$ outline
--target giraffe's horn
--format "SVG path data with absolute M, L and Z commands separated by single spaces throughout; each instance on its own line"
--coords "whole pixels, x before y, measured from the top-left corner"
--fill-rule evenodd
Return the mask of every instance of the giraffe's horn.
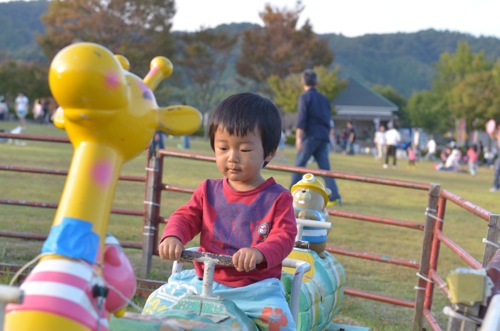
M 150 64 L 150 70 L 146 76 L 143 80 L 146 85 L 153 91 L 154 91 L 161 81 L 166 78 L 170 76 L 173 70 L 173 65 L 170 60 L 165 57 L 155 57 Z

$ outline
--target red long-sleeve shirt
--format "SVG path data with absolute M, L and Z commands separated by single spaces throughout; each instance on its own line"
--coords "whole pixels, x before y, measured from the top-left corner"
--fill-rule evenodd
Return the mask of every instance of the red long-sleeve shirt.
M 258 264 L 255 270 L 247 272 L 239 272 L 233 267 L 216 266 L 214 280 L 225 285 L 235 287 L 248 285 L 267 278 L 280 278 L 283 259 L 287 257 L 293 248 L 297 231 L 291 193 L 270 178 L 257 188 L 249 191 L 240 192 L 232 189 L 225 178 L 214 180 L 206 180 L 198 187 L 188 203 L 177 210 L 170 217 L 161 239 L 171 236 L 177 237 L 184 245 L 200 233 L 200 250 L 217 254 L 232 255 L 237 252 L 240 248 L 251 247 L 257 248 L 265 257 L 265 263 Z M 198 276 L 203 277 L 203 264 L 195 262 L 195 268 Z

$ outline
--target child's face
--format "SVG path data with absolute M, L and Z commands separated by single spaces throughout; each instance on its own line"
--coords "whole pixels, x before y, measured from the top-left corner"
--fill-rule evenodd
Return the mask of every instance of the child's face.
M 258 130 L 241 137 L 234 135 L 230 135 L 224 128 L 219 127 L 215 133 L 214 140 L 214 146 L 216 162 L 219 170 L 224 176 L 228 178 L 230 185 L 235 189 L 241 191 L 246 191 L 257 187 L 265 181 L 261 175 L 261 171 L 264 161 L 271 161 L 273 154 L 264 158 L 264 153 L 260 136 Z

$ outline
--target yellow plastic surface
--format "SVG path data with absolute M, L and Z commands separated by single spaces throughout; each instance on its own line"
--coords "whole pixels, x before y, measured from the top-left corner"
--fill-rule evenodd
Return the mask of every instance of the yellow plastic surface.
M 18 311 L 9 314 L 8 317 L 5 321 L 4 328 L 5 331 L 17 331 L 21 330 L 46 331 L 66 330 L 77 331 L 92 331 L 85 326 L 74 321 L 61 316 L 43 312 L 33 311 Z
M 463 304 L 471 306 L 477 302 L 482 303 L 484 299 L 486 280 L 486 273 L 483 269 L 477 270 L 463 268 L 459 268 L 449 274 L 446 281 L 449 291 L 450 301 L 455 304 Z

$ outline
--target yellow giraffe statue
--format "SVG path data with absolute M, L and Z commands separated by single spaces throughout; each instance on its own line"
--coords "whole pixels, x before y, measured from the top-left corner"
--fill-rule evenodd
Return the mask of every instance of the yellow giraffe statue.
M 123 296 L 130 298 L 135 290 L 135 275 L 123 253 L 112 251 L 109 255 L 115 265 L 120 258 L 123 265 L 121 272 L 106 268 L 107 251 L 105 245 L 109 216 L 119 174 L 123 164 L 145 150 L 157 129 L 172 135 L 188 135 L 197 130 L 201 122 L 200 113 L 194 108 L 182 105 L 158 108 L 153 91 L 162 80 L 171 74 L 173 67 L 169 60 L 163 57 L 152 59 L 150 70 L 143 80 L 129 72 L 128 60 L 121 56 L 115 56 L 104 47 L 91 43 L 76 43 L 61 50 L 52 61 L 49 74 L 49 83 L 53 95 L 60 106 L 56 113 L 54 123 L 58 128 L 65 129 L 74 148 L 74 154 L 65 186 L 50 233 L 42 249 L 42 256 L 40 261 L 21 286 L 24 293 L 23 304 L 10 304 L 7 308 L 4 330 L 13 331 L 52 331 L 57 330 L 80 331 L 107 331 L 110 314 L 122 310 L 126 304 Z M 116 292 L 121 283 L 126 284 L 132 280 L 134 285 L 120 287 L 120 295 L 113 293 L 120 303 L 111 302 L 111 292 Z M 120 277 L 129 273 L 133 275 L 121 281 Z

